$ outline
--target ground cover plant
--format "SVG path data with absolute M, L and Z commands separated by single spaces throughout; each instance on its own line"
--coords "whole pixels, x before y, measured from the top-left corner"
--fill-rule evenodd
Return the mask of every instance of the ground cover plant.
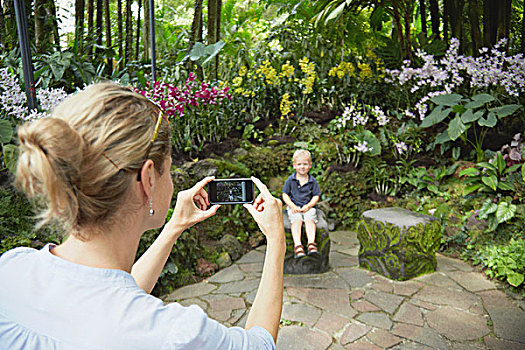
M 483 43 L 469 30 L 477 25 L 472 21 L 461 31 L 451 25 L 454 14 L 437 17 L 417 5 L 401 8 L 396 2 L 278 1 L 223 1 L 220 17 L 208 22 L 208 8 L 174 0 L 156 6 L 158 81 L 151 82 L 149 43 L 136 29 L 146 31 L 146 17 L 133 17 L 119 30 L 116 3 L 110 1 L 109 33 L 113 33 L 113 44 L 102 44 L 111 36 L 77 21 L 75 31 L 57 39 L 64 46 L 60 51 L 51 35 L 35 43 L 34 65 L 39 109 L 27 110 L 19 55 L 14 44 L 17 35 L 0 21 L 2 51 L 0 73 L 0 192 L 0 252 L 19 245 L 39 247 L 47 241 L 60 242 L 55 228 L 33 231 L 30 205 L 11 186 L 16 163 L 15 127 L 25 121 L 44 117 L 58 102 L 85 85 L 107 79 L 129 86 L 160 104 L 171 118 L 174 166 L 171 170 L 176 190 L 186 188 L 210 172 L 220 177 L 259 176 L 277 196 L 286 177 L 293 171 L 290 159 L 294 149 L 305 148 L 313 153 L 312 173 L 321 185 L 323 207 L 335 227 L 353 229 L 363 210 L 395 205 L 439 218 L 442 225 L 441 252 L 467 260 L 485 270 L 489 277 L 500 279 L 508 287 L 523 294 L 523 250 L 525 219 L 525 78 L 524 41 L 519 26 L 523 21 L 523 5 L 513 0 L 507 29 L 489 34 Z M 160 296 L 181 285 L 201 280 L 225 265 L 225 253 L 235 256 L 221 239 L 232 236 L 244 252 L 264 242 L 254 222 L 241 207 L 223 207 L 218 215 L 182 234 L 169 259 L 154 293 Z M 147 232 L 140 243 L 139 254 L 155 239 L 156 231 Z M 479 15 L 477 26 L 489 26 L 495 18 Z M 210 32 L 213 23 L 220 25 Z

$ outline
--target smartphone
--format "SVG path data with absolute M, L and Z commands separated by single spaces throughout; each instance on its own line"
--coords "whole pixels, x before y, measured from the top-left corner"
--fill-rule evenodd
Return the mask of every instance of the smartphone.
M 251 179 L 242 178 L 238 179 L 233 178 L 231 179 L 216 179 L 208 183 L 208 190 L 209 200 L 211 204 L 232 204 L 253 203 L 254 199 L 254 185 Z

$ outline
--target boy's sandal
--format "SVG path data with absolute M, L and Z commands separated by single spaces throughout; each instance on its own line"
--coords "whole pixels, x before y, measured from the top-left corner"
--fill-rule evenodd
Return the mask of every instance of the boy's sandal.
M 313 242 L 315 243 L 308 243 L 307 245 L 308 255 L 317 254 L 319 254 L 317 247 L 317 243 Z
M 302 245 L 298 245 L 294 247 L 294 258 L 297 259 L 306 256 L 304 249 Z

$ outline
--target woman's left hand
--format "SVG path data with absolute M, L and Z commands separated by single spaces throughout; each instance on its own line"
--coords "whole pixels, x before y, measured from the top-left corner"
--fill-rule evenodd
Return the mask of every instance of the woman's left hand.
M 221 205 L 214 205 L 209 208 L 207 207 L 211 205 L 208 198 L 208 193 L 203 188 L 216 177 L 206 177 L 191 188 L 180 192 L 177 195 L 177 199 L 173 214 L 168 224 L 179 226 L 184 230 L 216 214 L 217 210 Z

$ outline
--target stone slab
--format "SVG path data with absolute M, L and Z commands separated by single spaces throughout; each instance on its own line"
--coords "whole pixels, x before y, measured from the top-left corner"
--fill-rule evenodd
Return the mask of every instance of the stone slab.
M 457 270 L 467 272 L 473 271 L 473 267 L 466 263 L 458 259 L 451 258 L 440 254 L 436 254 L 437 263 L 438 263 L 436 272 L 457 271 Z
M 413 324 L 419 326 L 424 326 L 423 314 L 420 308 L 411 304 L 405 301 L 400 307 L 394 316 L 393 320 L 399 322 Z
M 429 326 L 450 340 L 459 341 L 472 340 L 480 338 L 488 334 L 490 330 L 487 325 L 487 319 L 483 316 L 465 312 L 448 306 L 436 310 L 428 312 L 426 316 L 426 319 Z
M 354 322 L 352 322 L 346 329 L 343 334 L 340 340 L 341 344 L 345 345 L 353 342 L 367 334 L 372 328 L 372 327 L 362 324 Z
M 400 323 L 395 323 L 392 332 L 395 335 L 415 341 L 430 347 L 433 349 L 448 349 L 449 347 L 445 340 L 434 330 L 430 328 Z
M 283 282 L 285 287 L 297 287 L 318 288 L 322 289 L 327 288 L 333 289 L 334 288 L 343 289 L 347 289 L 348 287 L 344 280 L 339 276 L 332 271 L 320 274 L 294 275 L 286 275 Z
M 349 344 L 345 346 L 345 349 L 356 350 L 381 350 L 381 348 L 372 343 L 365 339 L 360 339 L 359 341 Z
M 305 304 L 299 303 L 284 303 L 283 307 L 281 319 L 288 320 L 296 322 L 300 322 L 309 326 L 313 326 L 318 320 L 322 313 L 319 309 Z
M 212 293 L 219 294 L 240 293 L 253 291 L 258 288 L 261 279 L 255 278 L 257 279 L 252 279 L 235 282 L 231 282 L 218 285 L 220 286 Z
M 525 344 L 510 341 L 496 338 L 491 336 L 488 336 L 484 338 L 485 345 L 486 344 L 489 350 L 525 350 Z
M 416 226 L 420 224 L 424 225 L 429 222 L 437 219 L 428 215 L 418 214 L 413 212 L 406 209 L 400 208 L 392 207 L 390 208 L 384 208 L 368 210 L 362 213 L 362 217 L 366 220 L 371 220 L 380 222 L 385 223 L 389 223 L 401 228 L 406 227 Z
M 447 275 L 463 287 L 468 290 L 472 292 L 476 292 L 486 290 L 491 290 L 496 289 L 496 285 L 491 281 L 487 279 L 484 275 L 478 272 L 469 272 L 457 271 L 447 272 Z
M 350 305 L 347 291 L 343 289 L 326 289 L 304 288 L 289 287 L 285 290 L 289 296 L 302 300 L 323 310 L 329 311 L 338 314 L 342 316 L 351 318 L 355 316 L 357 313 Z
M 316 328 L 325 332 L 333 336 L 334 336 L 343 329 L 346 325 L 350 323 L 350 319 L 335 314 L 330 312 L 323 312 L 321 316 L 315 325 L 315 329 Z
M 466 291 L 462 292 L 458 292 L 457 290 L 452 290 L 436 286 L 424 286 L 423 289 L 414 295 L 414 298 L 424 301 L 439 305 L 447 305 L 459 308 L 464 310 L 468 310 L 475 304 L 479 301 L 479 297 L 474 294 L 470 293 Z
M 306 350 L 313 350 L 326 349 L 332 344 L 332 337 L 324 332 L 317 331 L 304 327 L 294 325 L 290 326 L 285 326 L 280 329 L 277 340 L 277 348 L 281 350 L 299 350 L 297 349 Z
M 374 281 L 369 275 L 368 277 L 368 271 L 366 270 L 355 267 L 356 268 L 337 268 L 334 270 L 336 274 L 342 278 L 349 286 L 353 288 L 357 288 L 362 287 Z
M 381 312 L 366 312 L 358 315 L 356 319 L 363 323 L 371 326 L 388 330 L 392 327 L 392 322 L 386 314 Z
M 218 272 L 214 275 L 209 278 L 207 282 L 220 283 L 225 283 L 230 282 L 237 281 L 241 280 L 245 278 L 245 274 L 241 271 L 237 265 L 233 265 Z
M 402 302 L 404 301 L 404 298 L 396 295 L 375 291 L 366 291 L 364 298 L 373 304 L 377 306 L 390 314 L 394 314 L 394 313 Z
M 402 342 L 403 340 L 402 338 L 398 337 L 383 329 L 378 328 L 372 331 L 367 334 L 367 338 L 375 344 L 383 348 L 389 348 Z
M 486 310 L 487 310 L 493 323 L 494 332 L 497 337 L 507 340 L 525 344 L 525 312 L 516 306 L 503 292 L 497 290 L 478 292 L 481 297 Z
M 358 266 L 358 260 L 357 256 L 352 256 L 335 251 L 331 251 L 329 257 L 330 265 L 332 268 L 343 267 L 354 267 Z
M 189 298 L 197 297 L 199 296 L 208 294 L 218 288 L 213 284 L 205 282 L 201 282 L 194 284 L 185 286 L 178 289 L 168 295 L 165 299 L 166 302 L 171 302 Z
M 246 254 L 238 260 L 235 262 L 238 264 L 252 263 L 263 262 L 266 255 L 256 250 L 252 250 Z

